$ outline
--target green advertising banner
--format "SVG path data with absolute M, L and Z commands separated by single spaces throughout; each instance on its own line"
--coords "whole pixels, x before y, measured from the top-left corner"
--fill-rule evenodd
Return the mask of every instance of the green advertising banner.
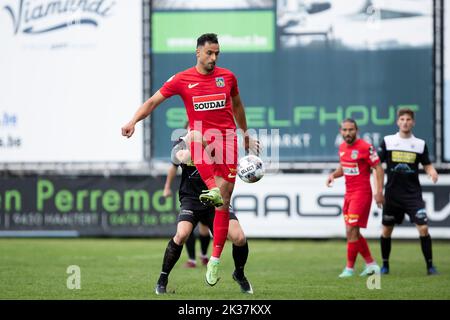
M 152 51 L 155 53 L 191 53 L 193 48 L 195 48 L 198 36 L 207 30 L 221 35 L 221 42 L 222 50 L 229 52 L 270 52 L 274 50 L 275 40 L 274 14 L 272 11 L 238 12 L 230 11 L 228 12 L 192 12 L 188 14 L 181 12 L 155 12 L 152 16 Z
M 179 202 L 177 196 L 164 197 L 163 192 L 165 177 L 128 176 L 100 177 L 91 176 L 63 177 L 53 176 L 43 177 L 31 176 L 29 177 L 13 177 L 0 179 L 0 235 L 6 233 L 20 235 L 27 232 L 46 231 L 49 236 L 53 234 L 75 236 L 103 235 L 108 236 L 167 236 L 173 234 L 176 228 L 176 219 L 179 208 Z M 175 181 L 173 193 L 175 195 L 179 181 Z

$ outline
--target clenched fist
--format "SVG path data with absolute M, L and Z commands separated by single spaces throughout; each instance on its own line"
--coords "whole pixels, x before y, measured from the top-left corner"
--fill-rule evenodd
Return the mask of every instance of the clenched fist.
M 126 138 L 130 138 L 133 134 L 135 130 L 135 124 L 132 122 L 130 122 L 123 126 L 121 130 L 122 130 L 122 135 L 128 137 Z

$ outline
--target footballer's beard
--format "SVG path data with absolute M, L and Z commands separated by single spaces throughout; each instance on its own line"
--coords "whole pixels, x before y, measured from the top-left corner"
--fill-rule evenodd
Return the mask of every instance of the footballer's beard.
M 210 63 L 206 63 L 204 67 L 205 67 L 205 71 L 206 70 L 209 72 L 213 71 L 215 67 L 215 62 L 208 62 Z
M 353 144 L 356 139 L 356 136 L 352 136 L 348 135 L 343 137 L 345 138 L 344 139 L 347 144 Z

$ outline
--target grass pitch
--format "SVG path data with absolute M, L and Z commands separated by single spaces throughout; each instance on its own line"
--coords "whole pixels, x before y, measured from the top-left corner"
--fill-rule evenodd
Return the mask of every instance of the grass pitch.
M 208 287 L 204 281 L 205 267 L 200 266 L 195 269 L 185 269 L 186 253 L 184 249 L 179 261 L 172 271 L 168 285 L 175 293 L 156 297 L 154 289 L 161 267 L 163 254 L 168 240 L 156 239 L 0 239 L 0 299 L 194 299 L 259 299 L 281 300 L 314 299 L 450 299 L 450 242 L 433 241 L 434 261 L 441 274 L 437 276 L 427 276 L 419 241 L 403 241 L 394 239 L 391 256 L 391 274 L 381 278 L 381 289 L 369 290 L 366 285 L 366 278 L 361 278 L 357 275 L 352 278 L 344 279 L 336 278 L 345 265 L 346 243 L 342 240 L 319 241 L 291 240 L 249 240 L 250 253 L 246 269 L 246 274 L 255 291 L 254 295 L 243 295 L 231 277 L 234 266 L 231 254 L 231 245 L 228 241 L 223 254 L 220 272 L 221 279 L 215 287 Z M 70 264 L 81 267 L 81 290 L 69 290 L 66 285 L 69 275 L 65 272 Z M 380 262 L 379 241 L 369 241 L 369 245 L 375 258 Z M 360 255 L 355 266 L 358 273 L 364 268 Z

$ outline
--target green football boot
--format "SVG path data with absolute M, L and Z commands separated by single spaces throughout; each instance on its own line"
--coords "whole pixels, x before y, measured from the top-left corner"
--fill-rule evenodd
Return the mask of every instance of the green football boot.
M 219 187 L 215 187 L 210 190 L 203 190 L 201 195 L 199 196 L 199 200 L 205 205 L 217 207 L 219 207 L 223 205 L 223 200 L 220 191 Z
M 337 277 L 341 278 L 345 278 L 352 277 L 354 274 L 354 270 L 350 268 L 346 268 L 348 267 L 344 268 L 343 272 Z
M 218 272 L 220 262 L 219 261 L 210 259 L 207 265 L 206 277 L 206 281 L 208 285 L 213 286 L 219 281 Z

